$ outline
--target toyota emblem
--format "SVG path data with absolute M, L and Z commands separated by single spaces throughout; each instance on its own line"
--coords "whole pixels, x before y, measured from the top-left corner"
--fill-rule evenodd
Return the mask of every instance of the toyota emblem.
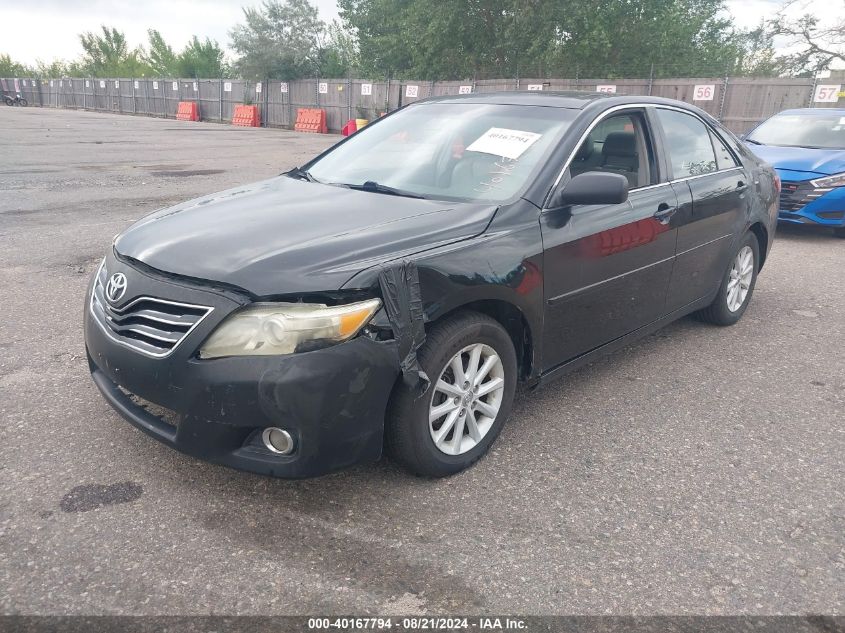
M 125 294 L 127 286 L 127 280 L 125 275 L 121 272 L 117 272 L 110 277 L 105 290 L 107 299 L 112 303 L 119 301 Z

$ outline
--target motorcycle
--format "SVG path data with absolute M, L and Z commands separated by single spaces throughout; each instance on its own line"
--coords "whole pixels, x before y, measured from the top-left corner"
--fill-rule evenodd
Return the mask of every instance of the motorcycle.
M 7 106 L 17 106 L 26 107 L 28 104 L 27 100 L 20 95 L 21 94 L 17 94 L 13 97 L 9 95 L 4 95 L 4 100 Z

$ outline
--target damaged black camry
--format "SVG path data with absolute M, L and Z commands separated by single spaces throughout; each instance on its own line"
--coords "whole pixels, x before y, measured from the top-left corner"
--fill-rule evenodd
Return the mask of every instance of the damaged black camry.
M 280 477 L 311 477 L 381 456 L 383 449 L 417 475 L 445 476 L 467 468 L 487 451 L 505 424 L 518 382 L 532 387 L 692 312 L 719 326 L 737 322 L 745 310 L 773 239 L 779 186 L 776 175 L 707 114 L 692 106 L 664 99 L 583 94 L 506 93 L 447 97 L 417 102 L 365 128 L 301 167 L 266 181 L 193 200 L 150 214 L 118 236 L 92 281 L 85 305 L 85 339 L 92 378 L 109 403 L 131 423 L 155 438 L 187 454 L 237 468 Z

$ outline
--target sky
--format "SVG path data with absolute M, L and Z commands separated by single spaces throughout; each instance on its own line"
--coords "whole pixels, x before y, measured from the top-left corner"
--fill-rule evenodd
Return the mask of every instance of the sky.
M 215 39 L 226 48 L 229 44 L 228 31 L 243 18 L 242 6 L 260 5 L 259 0 L 25 0 L 0 0 L 0 23 L 3 27 L 0 37 L 0 53 L 7 53 L 16 61 L 33 64 L 39 59 L 49 62 L 56 58 L 68 60 L 77 58 L 81 54 L 78 33 L 97 30 L 100 24 L 107 24 L 124 32 L 131 47 L 147 43 L 147 28 L 157 28 L 176 51 L 180 50 L 194 34 Z M 751 28 L 757 26 L 762 18 L 772 16 L 783 0 L 727 0 L 727 8 L 737 28 Z M 803 5 L 827 22 L 845 19 L 845 3 L 840 0 L 804 0 Z M 336 0 L 310 0 L 317 6 L 324 21 L 329 22 L 338 17 Z

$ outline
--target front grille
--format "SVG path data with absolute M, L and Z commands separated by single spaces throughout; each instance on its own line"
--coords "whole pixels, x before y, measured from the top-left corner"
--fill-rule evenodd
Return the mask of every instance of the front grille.
M 780 209 L 784 211 L 797 211 L 813 201 L 831 191 L 831 188 L 816 188 L 811 185 L 809 181 L 799 182 L 783 181 L 780 196 Z
M 188 304 L 145 296 L 136 298 L 121 308 L 112 307 L 105 298 L 105 287 L 108 274 L 103 264 L 98 272 L 91 298 L 91 311 L 94 319 L 110 338 L 126 346 L 153 357 L 164 357 L 170 354 L 195 327 L 212 311 L 211 307 Z

